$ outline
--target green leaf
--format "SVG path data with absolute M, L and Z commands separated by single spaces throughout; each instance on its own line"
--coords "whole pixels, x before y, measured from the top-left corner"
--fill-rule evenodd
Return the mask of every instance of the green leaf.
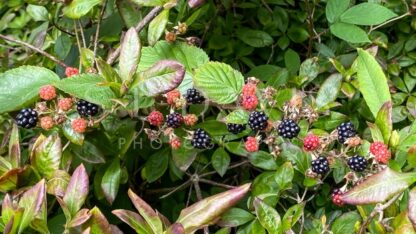
M 384 141 L 383 136 L 380 130 L 377 125 L 371 123 L 367 123 L 368 126 L 370 130 L 373 141 L 379 141 L 383 142 Z
M 96 58 L 97 67 L 100 73 L 104 78 L 107 82 L 112 82 L 121 83 L 122 82 L 120 77 L 114 69 L 108 64 L 103 60 L 100 58 Z
M 27 7 L 27 13 L 36 21 L 47 21 L 48 19 L 48 13 L 47 9 L 43 6 L 31 5 L 30 3 Z
M 291 49 L 289 49 L 285 52 L 284 56 L 284 60 L 286 68 L 288 69 L 291 74 L 296 74 L 300 67 L 301 62 L 298 53 Z
M 112 230 L 112 229 L 108 221 L 104 215 L 102 213 L 99 208 L 95 207 L 89 211 L 91 217 L 89 220 L 87 225 L 90 227 L 88 228 L 92 231 L 89 233 L 99 233 L 108 234 L 113 233 Z
M 381 68 L 374 57 L 368 52 L 358 48 L 358 65 L 357 76 L 359 84 L 359 89 L 363 96 L 366 103 L 375 118 L 383 104 L 391 100 L 390 93 L 386 77 Z
M 327 1 L 326 10 L 326 16 L 329 22 L 332 23 L 336 22 L 339 18 L 342 13 L 349 7 L 350 1 L 351 0 L 329 0 Z
M 249 118 L 249 112 L 245 110 L 241 109 L 238 109 L 228 114 L 225 119 L 226 123 L 241 124 L 246 124 Z
M 43 179 L 35 185 L 24 193 L 19 201 L 18 207 L 25 208 L 20 222 L 19 229 L 18 233 L 22 233 L 29 225 L 35 218 L 40 212 L 45 201 L 46 195 L 45 180 Z
M 283 143 L 281 146 L 282 149 L 281 156 L 286 159 L 292 162 L 296 170 L 300 171 L 303 175 L 309 167 L 311 161 L 310 156 L 302 151 L 299 147 L 291 143 Z
M 375 25 L 383 23 L 388 20 L 398 15 L 387 8 L 379 4 L 373 3 L 361 3 L 350 8 L 342 14 L 340 18 L 342 22 L 347 23 L 358 25 Z
M 276 170 L 277 167 L 276 162 L 274 158 L 270 153 L 263 151 L 256 151 L 258 152 L 250 153 L 248 156 L 250 163 L 256 167 L 266 170 Z
M 336 219 L 332 225 L 331 231 L 335 234 L 355 233 L 355 227 L 356 223 L 360 221 L 361 218 L 359 214 L 355 211 L 350 211 L 352 212 L 345 213 Z
M 62 149 L 61 140 L 58 134 L 53 134 L 46 138 L 42 135 L 39 136 L 32 149 L 31 158 L 30 156 L 31 165 L 42 175 L 49 179 L 53 178 L 54 172 L 59 169 L 60 164 L 62 155 Z
M 85 134 L 75 132 L 72 127 L 72 121 L 77 118 L 79 118 L 79 115 L 76 113 L 72 114 L 70 114 L 67 119 L 64 123 L 62 127 L 62 131 L 66 138 L 71 142 L 78 145 L 83 145 L 85 136 L 83 135 Z
M 119 210 L 113 210 L 112 213 L 132 228 L 138 233 L 147 234 L 153 234 L 149 226 L 142 217 L 138 214 L 134 212 L 127 210 L 117 209 Z
M 160 6 L 164 5 L 167 1 L 161 0 L 129 0 L 132 2 L 139 5 L 140 6 Z
M 267 230 L 269 234 L 277 234 L 281 233 L 281 220 L 280 216 L 276 210 L 272 207 L 263 202 L 260 198 L 255 198 L 254 203 L 255 210 L 260 223 Z
M 70 176 L 66 171 L 62 170 L 56 170 L 53 174 L 51 180 L 50 178 L 47 182 L 47 193 L 56 196 L 63 197 L 65 194 L 66 189 L 70 180 Z
M 137 87 L 139 91 L 140 95 L 152 97 L 160 94 L 165 93 L 174 89 L 180 85 L 184 77 L 185 73 L 185 69 L 183 65 L 176 61 L 172 60 L 161 60 L 152 67 L 145 71 L 135 78 L 134 82 L 131 87 L 133 89 Z
M 105 81 L 101 76 L 94 74 L 82 74 L 65 79 L 55 83 L 56 87 L 65 92 L 74 96 L 78 98 L 83 99 L 89 102 L 101 105 L 105 108 L 111 108 L 112 104 L 111 99 L 117 98 L 110 88 L 106 86 L 101 86 Z
M 330 30 L 332 34 L 341 39 L 351 43 L 366 43 L 371 42 L 368 37 L 367 33 L 359 27 L 352 24 L 338 22 L 330 26 Z
M 154 234 L 155 233 L 163 233 L 163 227 L 162 222 L 155 211 L 143 200 L 138 196 L 130 189 L 129 188 L 128 194 L 135 207 L 139 212 L 140 214 L 144 219 L 150 227 Z
M 226 151 L 221 147 L 219 147 L 213 154 L 211 160 L 212 165 L 219 175 L 222 177 L 226 172 L 230 163 L 230 157 Z
M 287 210 L 282 220 L 282 232 L 284 233 L 292 228 L 300 218 L 302 215 L 304 211 L 305 203 L 300 203 L 295 205 L 294 205 Z
M 85 15 L 95 6 L 101 3 L 103 1 L 101 0 L 72 0 L 70 4 L 68 6 L 64 7 L 63 11 L 64 15 L 70 18 L 74 19 L 78 19 Z
M 156 44 L 156 43 L 163 34 L 164 32 L 169 19 L 169 9 L 165 9 L 156 17 L 150 22 L 148 32 L 148 43 L 152 46 Z
M 273 38 L 267 33 L 263 31 L 250 29 L 248 28 L 241 28 L 237 30 L 236 35 L 238 38 L 248 45 L 249 45 L 253 47 L 264 47 L 273 44 Z
M 121 170 L 119 157 L 113 160 L 113 161 L 110 165 L 106 170 L 102 178 L 101 184 L 101 188 L 108 202 L 111 204 L 113 203 L 117 195 L 119 189 L 121 174 Z
M 341 88 L 343 77 L 342 79 L 342 75 L 337 73 L 338 74 L 333 74 L 328 77 L 322 85 L 319 90 L 317 95 L 316 102 L 317 107 L 320 108 L 324 107 L 332 102 L 336 99 Z
M 166 171 L 168 167 L 169 159 L 170 155 L 169 148 L 165 148 L 165 149 L 157 151 L 156 153 L 152 154 L 146 162 L 144 168 L 145 172 L 145 176 L 148 182 L 151 183 L 155 181 L 161 177 Z
M 85 67 L 90 68 L 88 67 L 93 67 L 94 61 L 94 52 L 86 48 L 81 48 L 81 57 L 80 55 L 82 65 Z
M 382 134 L 384 141 L 385 144 L 388 144 L 393 130 L 392 115 L 392 104 L 389 100 L 389 102 L 384 103 L 382 107 L 380 109 L 377 115 L 375 123 L 380 130 Z
M 241 92 L 244 82 L 244 77 L 240 72 L 235 70 L 230 66 L 226 64 L 217 62 L 210 62 L 203 65 L 195 71 L 194 83 L 197 88 L 211 101 L 215 102 L 219 104 L 228 104 L 236 101 Z M 223 95 L 226 93 L 228 95 Z
M 232 208 L 223 214 L 218 224 L 218 225 L 228 227 L 235 227 L 240 226 L 249 222 L 252 221 L 255 217 L 249 212 L 240 208 Z
M 9 70 L 6 72 L 0 74 L 0 113 L 8 112 L 16 110 L 31 104 L 35 102 L 38 97 L 38 93 L 40 88 L 45 85 L 51 84 L 59 80 L 59 78 L 56 74 L 49 70 L 45 68 L 32 66 L 21 66 L 21 67 Z
M 403 191 L 416 181 L 416 172 L 406 173 L 402 173 L 396 172 L 389 168 L 387 168 L 369 177 L 364 181 L 353 188 L 341 196 L 342 201 L 347 204 L 360 205 L 366 204 L 370 204 L 382 202 L 386 200 L 394 195 Z
M 287 189 L 291 187 L 292 181 L 294 176 L 294 172 L 292 164 L 290 162 L 286 162 L 277 169 L 275 176 L 275 180 L 280 190 L 282 190 Z
M 67 207 L 72 217 L 78 212 L 84 203 L 89 191 L 89 178 L 85 168 L 82 164 L 76 168 L 72 175 L 63 198 L 63 201 Z
M 130 80 L 136 72 L 136 69 L 140 59 L 141 43 L 136 30 L 133 26 L 127 31 L 121 44 L 121 48 L 119 60 L 119 69 L 120 77 L 124 80 Z
M 408 216 L 414 226 L 416 226 L 416 187 L 414 187 L 409 193 L 408 211 Z

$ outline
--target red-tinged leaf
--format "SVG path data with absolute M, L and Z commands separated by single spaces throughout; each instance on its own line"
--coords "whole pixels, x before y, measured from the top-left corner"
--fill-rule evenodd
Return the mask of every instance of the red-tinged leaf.
M 121 48 L 119 66 L 120 77 L 124 80 L 130 80 L 135 73 L 138 64 L 140 59 L 141 45 L 137 30 L 133 27 L 127 31 L 121 44 Z
M 216 222 L 220 217 L 226 211 L 233 206 L 241 199 L 242 199 L 249 190 L 251 185 L 250 183 L 238 187 L 215 195 L 202 200 L 183 210 L 181 212 L 177 222 L 182 224 L 185 230 L 185 233 L 193 233 L 197 230 Z
M 18 128 L 16 124 L 13 124 L 9 142 L 9 150 L 8 159 L 14 169 L 20 166 L 21 160 L 21 155 L 19 139 L 19 133 Z
M 36 147 L 33 147 L 31 154 L 31 165 L 43 176 L 49 179 L 53 176 L 54 172 L 59 169 L 60 162 L 62 155 L 62 149 L 61 140 L 58 134 L 53 134 L 45 139 L 42 135 L 38 138 L 35 144 Z
M 410 166 L 415 167 L 416 167 L 416 144 L 412 146 L 411 146 L 408 151 L 407 160 Z
M 416 172 L 408 173 L 400 173 L 396 172 L 389 168 L 387 168 L 382 171 L 369 177 L 363 182 L 353 188 L 341 196 L 342 201 L 347 204 L 358 205 L 370 204 L 383 202 L 394 195 L 403 191 L 410 185 L 416 181 Z
M 2 210 L 1 215 L 2 220 L 4 224 L 7 224 L 9 221 L 13 216 L 15 212 L 16 207 L 15 206 L 13 203 L 11 196 L 8 194 L 6 194 L 1 205 Z
M 169 227 L 166 232 L 166 234 L 185 234 L 185 230 L 182 224 L 178 223 L 175 223 Z
M 160 219 L 161 219 L 164 229 L 166 229 L 171 226 L 171 224 L 169 220 L 162 214 L 156 211 L 157 214 Z
M 130 189 L 129 188 L 128 194 L 135 207 L 150 227 L 151 229 L 154 233 L 162 233 L 163 231 L 163 227 L 162 222 L 155 211 L 143 200 L 138 196 Z
M 123 233 L 116 225 L 112 225 L 110 224 L 111 233 L 114 234 L 123 234 Z
M 72 217 L 69 209 L 65 203 L 62 199 L 63 198 L 57 197 L 56 198 L 57 200 L 60 205 L 63 212 L 65 216 L 66 220 L 71 220 Z
M 91 215 L 88 209 L 81 209 L 71 220 L 66 226 L 69 228 L 74 228 L 79 226 L 85 223 L 90 219 Z
M 408 209 L 408 216 L 413 225 L 413 226 L 416 230 L 416 187 L 412 189 L 409 194 Z
M 121 174 L 120 162 L 118 158 L 117 157 L 110 165 L 105 172 L 102 178 L 101 187 L 107 201 L 111 204 L 112 204 L 116 197 L 118 192 L 120 182 Z
M 174 89 L 180 85 L 184 77 L 185 73 L 185 67 L 180 63 L 176 61 L 172 60 L 161 60 L 150 68 L 142 73 L 138 74 L 135 79 L 134 83 L 132 85 L 132 89 L 136 87 L 138 88 L 141 95 L 153 97 L 163 93 L 165 93 Z
M 150 227 L 140 215 L 134 212 L 127 210 L 120 209 L 116 210 L 113 210 L 112 213 L 132 228 L 138 233 L 147 234 L 151 234 L 153 233 Z
M 52 178 L 48 180 L 47 185 L 47 193 L 53 195 L 61 197 L 65 196 L 64 195 L 71 177 L 66 171 L 60 170 L 58 170 L 53 173 Z
M 414 234 L 415 232 L 415 230 L 411 221 L 409 218 L 409 212 L 411 211 L 405 210 L 395 217 L 391 225 L 394 231 L 394 234 Z
M 375 123 L 378 127 L 383 135 L 384 143 L 387 144 L 389 143 L 389 140 L 392 133 L 393 128 L 392 115 L 392 103 L 393 102 L 389 101 L 385 103 L 384 103 L 382 107 L 380 109 L 377 115 Z
M 24 211 L 24 209 L 22 208 L 18 208 L 14 213 L 14 214 L 6 225 L 4 230 L 4 234 L 13 234 L 18 233 L 18 230 L 20 222 L 21 222 Z
M 82 164 L 76 168 L 70 180 L 64 196 L 63 200 L 70 212 L 71 216 L 73 216 L 77 213 L 84 203 L 86 198 L 88 194 L 89 186 L 89 178 L 84 166 Z
M 201 5 L 206 1 L 204 0 L 188 0 L 188 4 L 190 8 L 195 8 Z
M 4 193 L 15 189 L 18 181 L 18 176 L 23 173 L 25 169 L 19 168 L 15 168 L 10 170 L 1 176 L 0 177 L 0 192 L 2 192 Z
M 108 221 L 102 213 L 97 207 L 94 207 L 94 208 L 90 210 L 90 213 L 91 217 L 89 221 L 89 225 L 90 231 L 91 233 L 110 234 L 112 234 L 111 229 L 111 227 Z
M 46 184 L 44 179 L 43 179 L 35 185 L 24 193 L 20 199 L 18 206 L 24 210 L 21 221 L 19 227 L 19 234 L 25 230 L 38 214 L 41 211 L 43 203 L 46 203 L 45 196 L 46 198 L 46 189 L 45 184 Z

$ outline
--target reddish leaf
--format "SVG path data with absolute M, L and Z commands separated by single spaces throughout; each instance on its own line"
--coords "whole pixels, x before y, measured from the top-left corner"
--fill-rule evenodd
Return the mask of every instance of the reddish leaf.
M 110 165 L 106 170 L 102 178 L 101 184 L 101 188 L 107 200 L 110 204 L 112 204 L 116 197 L 119 189 L 121 174 L 120 162 L 118 158 L 117 157 Z
M 47 183 L 47 193 L 50 194 L 61 197 L 65 196 L 64 195 L 71 177 L 70 176 L 66 171 L 60 170 L 58 170 L 53 173 L 52 177 Z
M 195 8 L 201 5 L 206 1 L 204 0 L 188 0 L 188 4 L 190 8 Z
M 9 221 L 13 216 L 16 208 L 15 205 L 12 200 L 11 196 L 8 194 L 6 194 L 1 205 L 2 210 L 1 215 L 2 220 L 4 224 L 7 224 Z
M 387 168 L 380 172 L 369 177 L 363 182 L 356 186 L 346 193 L 340 196 L 344 203 L 348 204 L 359 205 L 377 203 L 382 202 L 386 200 L 392 196 L 403 191 L 403 190 L 407 189 L 409 185 L 416 181 L 416 172 L 408 173 L 400 173 L 396 172 L 389 168 Z
M 20 166 L 21 155 L 19 139 L 19 133 L 18 128 L 16 124 L 13 124 L 9 142 L 9 150 L 8 159 L 10 163 L 11 163 L 13 168 L 16 168 Z
M 119 59 L 120 59 L 119 65 L 119 69 L 120 77 L 124 80 L 130 80 L 136 71 L 136 69 L 140 59 L 141 45 L 139 37 L 137 32 L 133 26 L 127 31 L 121 44 L 121 50 Z
M 216 222 L 222 214 L 237 203 L 249 191 L 251 184 L 249 183 L 222 193 L 220 193 L 202 200 L 183 210 L 181 212 L 177 222 L 182 224 L 185 230 L 185 233 L 192 233 L 199 229 Z
M 18 204 L 19 207 L 24 209 L 24 210 L 21 221 L 19 227 L 19 233 L 26 229 L 34 219 L 37 214 L 41 211 L 43 203 L 46 203 L 45 196 L 46 198 L 46 193 L 45 180 L 43 179 L 35 185 L 24 193 L 21 198 Z
M 25 169 L 19 168 L 15 168 L 10 170 L 6 173 L 4 174 L 0 177 L 0 192 L 2 192 L 4 193 L 15 189 L 18 181 L 18 176 L 23 173 Z
M 24 209 L 22 208 L 20 208 L 16 210 L 14 214 L 6 225 L 4 229 L 4 234 L 11 234 L 18 233 L 18 230 L 20 222 L 21 222 L 24 211 Z
M 102 213 L 97 207 L 94 207 L 94 208 L 90 210 L 91 220 L 90 218 L 89 225 L 90 231 L 91 233 L 110 234 L 112 233 L 110 225 L 108 221 Z
M 72 228 L 77 227 L 85 223 L 90 219 L 91 215 L 88 209 L 81 209 L 71 220 L 67 225 L 67 227 Z
M 120 219 L 127 224 L 132 228 L 138 233 L 148 234 L 152 234 L 153 233 L 150 227 L 140 215 L 134 212 L 127 210 L 117 209 L 119 210 L 113 210 L 112 213 L 118 217 Z
M 46 138 L 41 135 L 39 136 L 34 145 L 36 145 L 32 149 L 31 156 L 30 161 L 31 159 L 31 165 L 43 176 L 47 177 L 48 179 L 52 177 L 55 171 L 59 169 L 60 162 L 62 155 L 62 149 L 61 140 L 58 134 L 53 134 Z
M 413 225 L 413 226 L 416 230 L 416 187 L 412 189 L 409 194 L 408 211 L 408 216 Z
M 128 194 L 134 205 L 140 214 L 146 221 L 149 226 L 154 233 L 161 233 L 163 232 L 163 228 L 162 223 L 156 212 L 143 200 L 138 196 L 131 190 L 129 188 Z
M 166 232 L 166 234 L 185 234 L 185 230 L 182 224 L 178 223 L 174 223 L 174 224 L 170 226 Z
M 86 198 L 88 194 L 89 186 L 89 178 L 84 166 L 82 164 L 76 168 L 70 180 L 64 196 L 63 200 L 70 212 L 71 216 L 73 216 L 77 213 L 84 203 Z

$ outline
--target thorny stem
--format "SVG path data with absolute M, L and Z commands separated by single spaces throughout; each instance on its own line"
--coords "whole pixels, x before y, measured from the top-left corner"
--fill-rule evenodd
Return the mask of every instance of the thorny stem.
M 384 210 L 394 203 L 401 195 L 401 193 L 394 195 L 388 202 L 387 202 L 383 204 L 377 204 L 366 220 L 361 226 L 359 232 L 359 234 L 364 234 L 367 227 L 369 225 L 376 215 Z
M 155 7 L 138 23 L 135 28 L 138 34 L 147 24 L 148 24 L 162 11 L 163 7 L 159 6 Z M 115 62 L 119 55 L 120 55 L 121 47 L 119 47 L 109 55 L 107 59 L 107 63 L 111 65 L 111 64 Z
M 36 52 L 41 54 L 46 57 L 58 64 L 65 68 L 69 67 L 62 61 L 48 53 L 30 44 L 13 38 L 5 35 L 0 34 L 0 38 L 4 39 L 4 40 L 20 44 Z
M 101 11 L 97 25 L 96 34 L 95 32 L 94 46 L 93 51 L 94 55 L 94 59 L 96 57 L 98 45 L 100 29 L 102 20 L 104 15 L 108 0 L 105 0 L 102 8 Z

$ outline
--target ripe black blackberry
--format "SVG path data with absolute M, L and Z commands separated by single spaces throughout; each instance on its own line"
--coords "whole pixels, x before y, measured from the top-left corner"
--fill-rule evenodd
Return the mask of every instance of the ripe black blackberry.
M 266 129 L 267 125 L 268 125 L 267 120 L 268 122 L 268 117 L 266 116 L 264 112 L 258 111 L 252 111 L 254 112 L 250 113 L 248 123 L 249 127 L 254 131 L 260 131 Z
M 97 105 L 84 100 L 79 100 L 76 104 L 77 108 L 77 112 L 82 116 L 85 117 L 89 116 L 93 116 L 97 115 L 100 109 L 101 108 Z
M 364 157 L 357 155 L 350 158 L 349 158 L 347 163 L 350 169 L 357 172 L 361 172 L 365 170 L 368 164 L 368 161 Z
M 295 137 L 299 134 L 300 130 L 300 128 L 293 119 L 284 119 L 278 127 L 278 134 L 283 137 L 286 138 L 291 139 Z
M 244 124 L 238 124 L 228 123 L 227 126 L 228 131 L 234 134 L 238 134 L 242 132 L 246 129 L 246 125 Z
M 191 143 L 194 148 L 201 149 L 207 149 L 211 147 L 212 147 L 211 140 L 211 139 L 207 132 L 206 133 L 203 129 L 197 128 L 199 129 L 196 129 L 193 135 L 193 137 L 191 141 Z
M 174 112 L 166 116 L 166 122 L 168 127 L 177 128 L 181 126 L 183 122 L 183 116 L 180 114 L 176 112 Z
M 188 103 L 197 104 L 199 104 L 205 101 L 205 97 L 197 90 L 193 88 L 189 89 L 188 88 L 186 95 L 186 99 Z
M 321 156 L 311 162 L 311 165 L 312 171 L 318 174 L 322 175 L 326 173 L 330 170 L 328 161 L 325 157 Z
M 37 123 L 38 119 L 38 114 L 34 109 L 30 108 L 27 108 L 23 109 L 17 114 L 16 119 L 17 125 L 24 128 L 28 128 L 27 129 L 35 127 Z
M 353 122 L 344 122 L 337 127 L 338 133 L 338 139 L 341 144 L 344 144 L 348 138 L 354 137 L 356 135 L 356 131 L 354 125 L 351 123 Z

